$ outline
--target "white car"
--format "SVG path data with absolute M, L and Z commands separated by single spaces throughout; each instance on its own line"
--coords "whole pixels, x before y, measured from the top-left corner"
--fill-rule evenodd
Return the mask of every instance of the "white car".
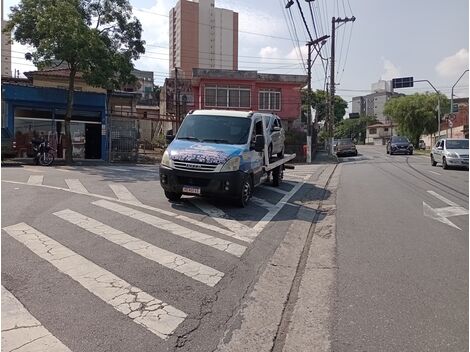
M 447 169 L 450 167 L 455 166 L 469 168 L 469 139 L 449 139 L 447 138 L 438 140 L 438 141 L 432 149 L 430 156 L 432 166 L 436 166 L 438 162 L 442 164 L 443 169 Z
M 267 137 L 266 144 L 268 147 L 269 158 L 274 154 L 276 154 L 278 158 L 284 157 L 284 153 L 285 145 L 284 147 L 285 139 L 285 132 L 282 126 L 281 121 L 279 117 L 275 115 L 268 116 L 266 115 L 264 116 L 266 128 L 267 134 L 266 132 Z

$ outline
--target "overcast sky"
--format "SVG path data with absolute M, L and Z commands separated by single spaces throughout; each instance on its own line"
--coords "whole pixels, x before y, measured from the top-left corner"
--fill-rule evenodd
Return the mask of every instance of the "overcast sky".
M 356 17 L 355 23 L 346 23 L 337 29 L 336 48 L 336 71 L 337 93 L 349 102 L 354 96 L 368 94 L 372 83 L 382 79 L 412 75 L 416 79 L 429 79 L 436 88 L 449 95 L 453 84 L 468 67 L 469 59 L 469 0 L 317 0 L 312 3 L 318 36 L 331 33 L 331 17 Z M 283 7 L 288 0 L 215 0 L 216 6 L 233 10 L 239 13 L 239 68 L 275 73 L 305 74 L 301 57 L 306 61 L 306 43 L 308 37 L 296 4 L 289 11 Z M 155 84 L 161 84 L 168 73 L 168 13 L 176 0 L 131 0 L 135 14 L 143 24 L 143 36 L 147 43 L 145 55 L 135 63 L 136 68 L 155 72 Z M 26 64 L 22 58 L 26 49 L 14 44 L 12 56 L 12 67 L 23 72 L 35 68 Z M 324 70 L 321 59 L 316 60 L 312 80 L 312 89 L 324 89 Z M 454 94 L 459 97 L 468 97 L 468 72 L 455 88 Z M 307 1 L 300 0 L 311 34 L 316 37 Z M 426 83 L 416 83 L 416 89 L 400 89 L 404 93 L 432 90 Z M 325 58 L 329 57 L 331 43 L 329 39 L 322 53 Z M 8 8 L 19 1 L 5 0 L 5 14 L 9 13 Z M 291 14 L 295 25 L 295 33 L 290 20 Z

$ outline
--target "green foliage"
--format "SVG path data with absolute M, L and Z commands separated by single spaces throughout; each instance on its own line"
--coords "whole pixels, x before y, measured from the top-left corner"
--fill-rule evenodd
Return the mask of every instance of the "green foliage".
M 345 119 L 335 126 L 335 138 L 338 139 L 343 138 L 347 138 L 356 139 L 360 143 L 365 143 L 366 131 L 367 126 L 378 122 L 375 118 L 376 117 L 362 116 L 356 119 Z
M 407 137 L 417 146 L 418 146 L 420 136 L 423 134 L 430 134 L 435 133 L 438 129 L 437 115 L 438 95 L 429 93 L 421 94 L 417 93 L 413 95 L 402 96 L 391 99 L 385 105 L 384 114 L 390 116 L 394 122 L 398 123 L 399 133 Z M 440 94 L 440 107 L 441 111 L 448 111 L 450 106 L 447 96 Z
M 73 102 L 73 96 L 75 77 L 79 71 L 88 84 L 111 90 L 121 86 L 126 83 L 133 83 L 136 79 L 131 73 L 133 66 L 132 60 L 138 59 L 140 55 L 145 52 L 144 42 L 141 38 L 142 27 L 138 19 L 132 17 L 132 8 L 128 0 L 21 0 L 18 5 L 11 7 L 11 11 L 8 24 L 3 32 L 12 32 L 13 40 L 33 48 L 32 57 L 33 62 L 39 69 L 50 67 L 55 63 L 66 63 L 70 71 L 66 113 L 64 121 L 66 144 L 71 146 L 70 124 Z M 72 162 L 71 148 L 67 148 L 66 159 L 68 163 Z
M 317 91 L 312 91 L 310 97 L 312 106 L 316 111 L 317 120 L 321 121 L 326 119 L 328 108 L 328 93 L 323 90 L 315 90 Z M 339 96 L 336 95 L 334 99 L 335 104 L 334 108 L 335 112 L 335 123 L 339 123 L 343 118 L 346 112 L 347 102 Z M 302 101 L 302 121 L 306 123 L 306 119 L 308 108 L 308 91 L 304 89 L 301 93 Z

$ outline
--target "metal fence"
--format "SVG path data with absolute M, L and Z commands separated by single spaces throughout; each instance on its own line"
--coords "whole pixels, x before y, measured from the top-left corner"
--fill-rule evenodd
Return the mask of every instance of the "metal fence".
M 111 117 L 108 124 L 110 136 L 109 155 L 109 160 L 112 162 L 137 162 L 138 158 L 138 147 L 139 133 L 136 119 L 117 118 Z

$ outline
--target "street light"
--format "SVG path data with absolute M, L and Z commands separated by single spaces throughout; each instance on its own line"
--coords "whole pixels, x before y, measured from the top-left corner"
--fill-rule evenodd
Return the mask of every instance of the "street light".
M 285 6 L 286 9 L 290 8 L 294 3 L 294 2 L 293 0 L 289 0 Z

